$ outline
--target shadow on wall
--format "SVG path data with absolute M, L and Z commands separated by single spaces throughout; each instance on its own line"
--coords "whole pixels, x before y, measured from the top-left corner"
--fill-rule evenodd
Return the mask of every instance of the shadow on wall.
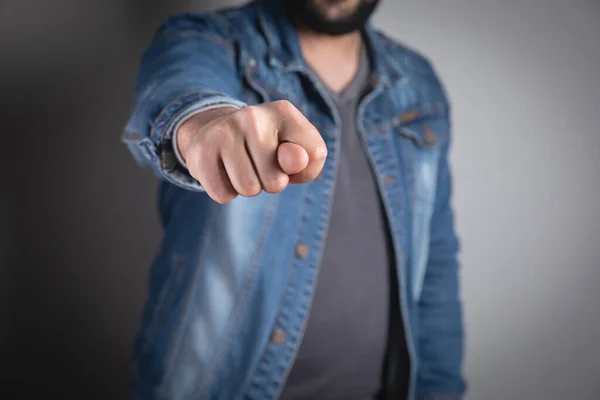
M 169 14 L 191 8 L 204 9 L 218 7 L 217 1 L 99 0 L 94 1 L 62 0 L 53 4 L 30 0 L 0 4 L 0 108 L 5 149 L 10 149 L 0 160 L 0 166 L 4 172 L 0 214 L 0 355 L 7 374 L 1 374 L 0 399 L 17 399 L 53 395 L 65 399 L 129 399 L 128 357 L 145 297 L 147 271 L 160 238 L 154 203 L 156 180 L 149 171 L 138 168 L 118 138 L 130 110 L 133 80 L 141 53 L 147 45 L 157 24 Z

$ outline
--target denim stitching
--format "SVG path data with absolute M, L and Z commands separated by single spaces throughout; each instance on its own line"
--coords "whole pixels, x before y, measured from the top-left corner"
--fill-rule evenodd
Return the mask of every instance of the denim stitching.
M 282 324 L 282 320 L 286 321 L 290 319 L 285 315 L 283 306 L 291 294 L 292 274 L 293 270 L 297 268 L 298 260 L 294 258 L 287 277 L 285 285 L 286 289 L 282 297 L 279 305 L 277 314 L 274 320 L 273 328 L 279 326 L 283 326 L 286 324 Z M 301 220 L 295 237 L 299 237 L 304 224 L 305 217 L 307 213 L 306 201 L 307 195 L 306 191 L 304 191 L 303 210 L 301 216 Z M 249 376 L 242 387 L 245 387 L 251 384 L 254 379 L 254 376 Z M 264 364 L 263 359 L 265 353 L 264 351 L 256 366 L 257 369 L 262 364 Z M 239 398 L 243 398 L 246 396 L 243 392 Z
M 178 30 L 173 32 L 166 32 L 162 33 L 157 37 L 156 41 L 158 42 L 164 40 L 171 39 L 178 36 L 183 37 L 188 37 L 192 36 L 203 37 L 207 39 L 220 46 L 223 46 L 230 53 L 234 54 L 234 46 L 228 41 L 220 35 L 216 34 L 211 34 L 193 29 L 189 28 L 189 29 Z

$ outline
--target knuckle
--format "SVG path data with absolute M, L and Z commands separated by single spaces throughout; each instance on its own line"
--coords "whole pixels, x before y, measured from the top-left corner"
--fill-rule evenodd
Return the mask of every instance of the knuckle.
M 219 126 L 215 128 L 213 137 L 212 138 L 213 141 L 225 146 L 231 144 L 235 141 L 236 137 L 236 133 L 239 131 L 234 118 L 229 118 L 219 124 Z
M 324 160 L 326 157 L 327 159 L 328 151 L 327 147 L 323 141 L 320 141 L 315 147 L 313 151 L 314 157 L 316 161 Z
M 277 110 L 287 115 L 293 115 L 298 111 L 295 107 L 290 101 L 286 100 L 278 100 L 274 102 L 274 106 L 278 109 Z
M 305 172 L 307 173 L 303 173 L 301 179 L 305 182 L 310 182 L 316 179 L 318 175 L 317 173 L 311 172 Z
M 257 135 L 260 131 L 260 117 L 258 108 L 254 106 L 248 106 L 238 111 L 232 119 L 233 125 L 232 127 L 234 131 L 239 132 L 243 132 L 248 134 L 252 134 Z
M 257 180 L 246 179 L 240 183 L 239 193 L 243 196 L 246 197 L 252 197 L 256 196 L 260 193 L 262 188 L 261 187 Z
M 309 167 L 301 172 L 302 178 L 306 181 L 312 181 L 316 179 L 321 171 L 321 168 Z
M 263 185 L 266 192 L 271 193 L 278 193 L 285 189 L 288 183 L 289 179 L 287 175 L 280 175 L 266 179 Z
M 236 196 L 234 194 L 228 193 L 223 192 L 223 193 L 219 192 L 218 193 L 214 193 L 210 196 L 215 201 L 220 204 L 226 204 L 233 200 Z
M 225 204 L 236 198 L 237 194 L 234 190 L 232 190 L 229 184 L 223 180 L 215 170 L 211 168 L 207 169 L 202 169 L 201 167 L 194 170 L 193 176 L 198 176 L 197 180 L 204 189 L 208 196 L 218 203 Z M 195 173 L 201 169 L 203 173 Z

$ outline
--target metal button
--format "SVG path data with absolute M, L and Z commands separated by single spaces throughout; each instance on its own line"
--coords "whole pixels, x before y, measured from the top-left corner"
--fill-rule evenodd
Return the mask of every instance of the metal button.
M 254 68 L 256 65 L 256 60 L 252 58 L 248 60 L 248 65 L 250 68 Z
M 374 87 L 375 86 L 380 83 L 380 78 L 376 75 L 374 75 L 370 77 L 370 85 Z
M 286 337 L 285 333 L 282 329 L 278 328 L 277 327 L 271 334 L 270 340 L 272 344 L 280 345 L 284 343 Z
M 139 132 L 135 131 L 130 133 L 129 134 L 128 138 L 135 141 L 140 140 L 142 136 Z
M 418 113 L 415 111 L 409 111 L 405 113 L 400 115 L 398 118 L 399 122 L 402 123 L 406 123 L 410 122 L 414 120 L 418 117 Z
M 295 253 L 298 258 L 306 258 L 309 252 L 309 247 L 305 244 L 299 244 L 296 246 Z
M 436 143 L 435 142 L 437 138 L 435 132 L 428 127 L 429 126 L 425 124 L 424 127 L 424 138 L 426 143 L 430 145 L 434 143 Z
M 175 258 L 173 261 L 173 266 L 176 268 L 180 268 L 184 266 L 184 260 L 180 258 Z

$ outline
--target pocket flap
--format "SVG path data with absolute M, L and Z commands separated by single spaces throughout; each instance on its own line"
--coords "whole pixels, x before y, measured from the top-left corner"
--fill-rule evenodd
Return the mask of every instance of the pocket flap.
M 416 110 L 402 114 L 396 118 L 395 124 L 397 133 L 415 142 L 416 145 L 422 148 L 427 148 L 439 146 L 447 141 L 449 136 L 449 122 L 446 111 L 441 110 Z

